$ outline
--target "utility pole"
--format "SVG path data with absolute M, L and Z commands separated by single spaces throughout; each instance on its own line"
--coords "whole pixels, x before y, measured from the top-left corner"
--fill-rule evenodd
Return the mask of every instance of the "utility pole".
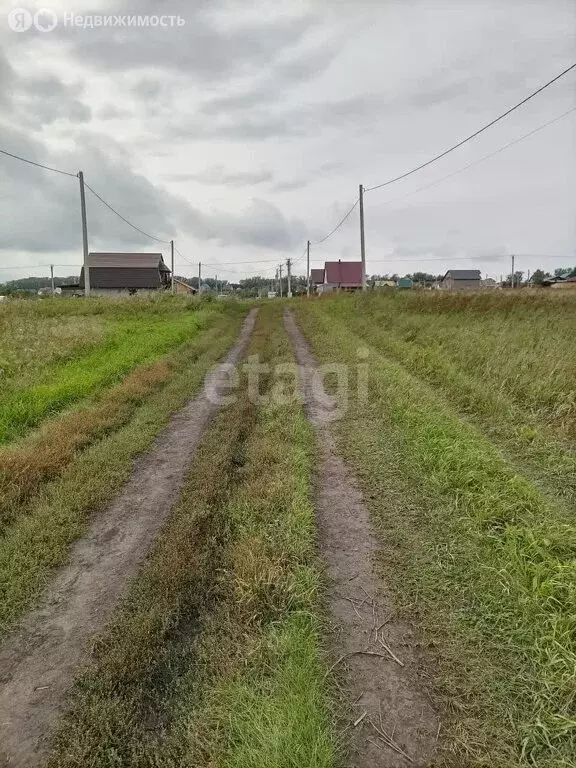
M 513 254 L 511 257 L 511 288 L 515 288 L 515 274 L 514 269 L 515 271 L 515 257 Z
M 201 282 L 201 262 L 199 262 L 198 265 L 198 294 L 200 294 Z
M 307 296 L 311 295 L 310 294 L 310 242 L 308 239 L 307 244 Z
M 171 293 L 175 293 L 174 270 L 174 241 L 172 240 L 170 241 L 171 249 Z
M 360 224 L 361 253 L 362 271 L 362 290 L 366 291 L 366 276 L 365 253 L 365 239 L 364 216 L 364 189 L 362 183 L 359 186 L 359 202 Z
M 79 170 L 78 175 L 80 187 L 81 212 L 82 220 L 83 252 L 84 278 L 85 282 L 85 295 L 86 297 L 90 296 L 90 281 L 88 261 L 88 242 L 87 223 L 84 180 L 83 172 Z
M 292 298 L 291 281 L 291 262 L 290 258 L 288 258 L 286 264 L 287 262 L 287 294 L 288 298 Z
M 50 265 L 51 277 L 51 295 L 54 296 L 55 294 L 54 273 L 54 265 Z
M 283 294 L 282 275 L 282 264 L 280 264 L 279 267 L 280 288 L 280 298 L 283 298 Z
M 218 295 L 218 277 L 216 273 L 215 278 L 215 287 L 216 295 Z

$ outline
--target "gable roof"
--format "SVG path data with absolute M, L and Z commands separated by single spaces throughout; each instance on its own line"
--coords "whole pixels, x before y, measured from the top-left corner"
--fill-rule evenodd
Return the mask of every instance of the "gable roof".
M 444 276 L 443 276 L 442 280 L 449 276 L 455 280 L 481 280 L 481 270 L 448 270 Z
M 325 282 L 351 286 L 362 286 L 362 261 L 356 261 L 352 262 L 339 261 L 335 262 L 325 262 Z
M 127 289 L 157 289 L 162 287 L 170 271 L 164 262 L 161 253 L 106 253 L 92 252 L 88 254 L 87 263 L 90 270 L 90 288 Z M 84 273 L 84 266 L 82 268 L 79 286 L 85 288 Z
M 324 268 L 312 268 L 310 274 L 310 281 L 312 285 L 316 285 L 324 283 Z

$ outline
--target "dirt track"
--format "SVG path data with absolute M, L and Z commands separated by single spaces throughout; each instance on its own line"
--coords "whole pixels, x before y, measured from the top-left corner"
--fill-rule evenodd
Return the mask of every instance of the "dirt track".
M 207 423 L 218 406 L 203 392 L 176 415 L 150 451 L 136 462 L 131 479 L 114 502 L 94 519 L 87 535 L 73 546 L 68 564 L 60 570 L 40 601 L 39 607 L 31 612 L 0 648 L 0 766 L 21 767 L 38 765 L 48 736 L 56 720 L 65 707 L 68 689 L 79 667 L 87 657 L 92 639 L 106 623 L 154 541 L 178 497 L 185 475 Z M 242 356 L 255 322 L 256 310 L 251 310 L 237 340 L 222 363 L 236 363 Z M 225 383 L 215 370 L 206 380 L 216 390 Z
M 350 730 L 346 737 L 350 744 L 348 764 L 357 768 L 399 768 L 409 765 L 425 768 L 432 762 L 439 726 L 438 719 L 416 675 L 416 643 L 412 627 L 394 617 L 394 608 L 388 591 L 374 570 L 373 558 L 378 546 L 372 530 L 368 512 L 354 478 L 337 451 L 329 426 L 332 410 L 329 396 L 314 397 L 311 380 L 317 364 L 291 312 L 285 311 L 285 326 L 291 340 L 300 369 L 300 381 L 308 416 L 316 431 L 321 452 L 316 500 L 320 552 L 326 567 L 329 585 L 328 606 L 330 611 L 332 646 L 336 663 L 346 670 L 345 686 L 349 709 Z

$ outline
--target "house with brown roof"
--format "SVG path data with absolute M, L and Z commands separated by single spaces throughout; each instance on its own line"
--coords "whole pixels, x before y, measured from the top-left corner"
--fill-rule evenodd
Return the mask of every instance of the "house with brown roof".
M 340 261 L 325 262 L 323 273 L 323 283 L 318 285 L 318 292 L 327 293 L 337 291 L 345 291 L 349 292 L 363 289 L 363 266 L 361 261 Z
M 312 291 L 317 291 L 318 287 L 324 283 L 324 268 L 313 268 L 310 272 L 310 286 Z
M 87 264 L 89 271 L 90 291 L 92 295 L 107 296 L 119 296 L 168 290 L 171 283 L 171 272 L 164 262 L 161 253 L 108 253 L 92 252 L 88 254 Z M 82 267 L 79 285 L 80 289 L 85 289 L 85 280 L 84 267 Z

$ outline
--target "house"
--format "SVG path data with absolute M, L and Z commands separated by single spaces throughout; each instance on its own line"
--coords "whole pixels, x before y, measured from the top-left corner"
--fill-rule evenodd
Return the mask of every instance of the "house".
M 103 296 L 113 296 L 132 295 L 136 293 L 162 291 L 170 288 L 170 271 L 164 262 L 161 253 L 101 253 L 91 252 L 88 256 L 87 263 L 89 269 L 90 287 L 91 294 Z M 79 285 L 80 289 L 85 289 L 84 266 L 81 273 Z
M 480 270 L 448 270 L 440 282 L 440 288 L 444 290 L 476 290 L 480 288 L 481 274 Z
M 400 289 L 412 289 L 413 287 L 413 282 L 411 278 L 407 277 L 403 277 L 398 279 L 397 283 L 397 287 Z
M 345 262 L 340 260 L 336 262 L 325 262 L 324 271 L 324 279 L 322 284 L 318 285 L 318 290 L 323 293 L 327 293 L 337 291 L 353 291 L 362 290 L 363 286 L 363 265 L 361 261 L 355 262 Z
M 312 268 L 310 274 L 310 286 L 313 291 L 316 291 L 320 285 L 324 284 L 324 268 Z
M 174 278 L 174 292 L 177 294 L 187 294 L 192 295 L 197 293 L 197 289 L 185 282 L 181 280 Z
M 395 288 L 397 285 L 396 281 L 389 279 L 379 279 L 374 281 L 374 286 L 376 289 L 391 288 Z
M 559 290 L 576 290 L 576 275 L 554 281 L 550 286 L 552 289 Z

